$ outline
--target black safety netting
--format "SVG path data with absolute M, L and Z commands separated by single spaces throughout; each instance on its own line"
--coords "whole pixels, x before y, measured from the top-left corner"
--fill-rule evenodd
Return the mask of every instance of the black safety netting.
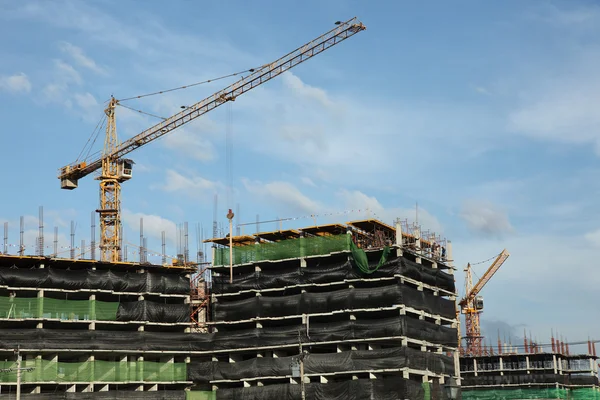
M 384 264 L 376 271 L 368 275 L 355 268 L 350 261 L 334 263 L 323 261 L 321 265 L 306 267 L 286 267 L 233 275 L 233 283 L 229 283 L 229 274 L 218 275 L 213 274 L 212 288 L 214 293 L 230 293 L 243 290 L 273 288 L 305 284 L 335 282 L 347 279 L 374 278 L 388 277 L 398 274 L 451 292 L 455 292 L 455 285 L 454 276 L 439 269 L 433 269 L 401 257 L 392 260 Z
M 85 289 L 110 290 L 110 291 L 142 293 L 147 292 L 173 294 L 188 294 L 190 290 L 190 280 L 182 274 L 149 272 L 142 273 L 108 270 L 73 270 L 49 268 L 0 268 L 0 286 L 43 288 L 52 288 L 72 290 Z
M 116 390 L 114 391 L 88 392 L 58 392 L 50 393 L 28 394 L 24 393 L 20 395 L 22 399 L 55 400 L 120 400 L 124 399 L 133 400 L 186 400 L 186 391 L 182 390 L 145 391 L 133 391 Z M 8 400 L 17 400 L 16 393 L 3 393 L 2 398 Z
M 326 313 L 331 311 L 365 309 L 404 305 L 433 314 L 452 319 L 455 318 L 455 305 L 453 301 L 406 285 L 401 285 L 394 282 L 390 285 L 370 288 L 348 288 L 327 292 L 306 292 L 299 294 L 283 296 L 255 296 L 247 299 L 231 301 L 223 297 L 213 304 L 214 321 L 231 321 L 247 319 L 257 317 L 271 317 L 292 315 Z
M 296 326 L 288 327 L 266 327 L 227 332 L 201 333 L 135 331 L 73 330 L 45 329 L 8 329 L 0 330 L 0 349 L 12 349 L 19 346 L 23 349 L 63 349 L 67 342 L 70 349 L 95 350 L 178 351 L 205 351 L 297 344 L 299 330 L 303 331 L 303 342 L 343 341 L 348 340 L 386 337 L 405 336 L 438 344 L 455 347 L 457 343 L 457 329 L 442 326 L 426 321 L 403 316 L 365 321 L 360 320 L 325 323 L 310 323 L 307 337 L 305 327 Z
M 358 350 L 334 353 L 317 353 L 307 354 L 304 358 L 304 374 L 323 374 L 343 372 L 370 371 L 389 369 L 409 368 L 417 370 L 427 370 L 439 374 L 454 375 L 454 359 L 442 354 L 417 350 L 406 347 L 391 348 L 370 350 Z M 281 357 L 277 358 L 265 357 L 259 357 L 234 363 L 217 361 L 193 362 L 188 365 L 188 379 L 198 383 L 205 383 L 221 380 L 238 380 L 246 378 L 271 377 L 279 377 L 292 376 L 292 364 L 297 357 Z
M 380 379 L 359 379 L 340 382 L 318 383 L 304 384 L 306 400 L 394 400 L 403 399 L 420 400 L 425 399 L 426 395 L 422 383 L 396 377 Z M 302 396 L 302 384 L 276 384 L 264 386 L 256 386 L 244 388 L 220 389 L 216 392 L 216 400 L 300 400 Z M 430 394 L 436 393 L 436 396 L 426 397 L 432 400 L 446 400 L 444 393 L 437 384 L 433 384 L 431 389 Z
M 158 303 L 145 300 L 140 301 L 120 303 L 117 310 L 116 321 L 137 321 L 160 322 L 167 323 L 190 322 L 190 304 L 174 304 Z
M 597 377 L 591 376 L 582 376 L 582 378 L 594 378 L 592 379 L 583 379 L 581 383 L 575 381 L 567 375 L 554 374 L 550 373 L 545 374 L 541 373 L 523 374 L 505 374 L 506 375 L 485 374 L 481 374 L 478 376 L 470 376 L 466 375 L 462 377 L 462 381 L 461 385 L 466 386 L 482 386 L 505 385 L 538 384 L 554 384 L 558 383 L 563 385 L 574 384 L 598 384 L 598 380 Z

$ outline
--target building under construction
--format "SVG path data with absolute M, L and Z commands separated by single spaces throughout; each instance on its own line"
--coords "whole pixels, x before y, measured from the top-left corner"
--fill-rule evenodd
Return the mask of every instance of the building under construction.
M 433 236 L 427 241 L 400 222 L 393 227 L 375 220 L 353 222 L 213 239 L 212 291 L 208 321 L 213 348 L 205 362 L 192 362 L 189 367 L 190 378 L 198 388 L 215 391 L 218 399 L 381 399 L 442 399 L 455 390 L 458 368 L 456 302 L 455 282 L 451 265 L 451 244 Z
M 525 338 L 521 353 L 515 346 L 499 342 L 496 353 L 492 346 L 484 346 L 480 354 L 461 357 L 460 364 L 462 387 L 462 396 L 463 400 L 520 399 L 583 399 L 587 400 L 600 399 L 600 391 L 598 379 L 598 360 L 594 342 L 588 341 L 588 350 L 586 354 L 570 354 L 569 345 L 553 338 L 550 345 L 541 345 Z
M 154 265 L 134 263 L 111 263 L 92 260 L 73 260 L 34 256 L 0 255 L 0 393 L 3 398 L 14 399 L 19 391 L 22 398 L 49 399 L 123 399 L 167 399 L 206 398 L 184 390 L 194 384 L 189 380 L 187 367 L 193 355 L 195 335 L 190 334 L 190 317 L 194 308 L 190 301 L 190 277 L 194 270 L 189 268 L 166 268 Z
M 427 239 L 404 223 L 392 227 L 375 220 L 367 220 L 213 240 L 212 293 L 209 301 L 196 267 L 159 266 L 141 263 L 62 259 L 40 256 L 0 255 L 0 393 L 8 399 L 17 398 L 56 399 L 233 399 L 334 398 L 355 399 L 388 398 L 417 399 L 446 399 L 448 389 L 456 390 L 458 370 L 456 296 L 451 257 L 451 244 L 433 236 Z

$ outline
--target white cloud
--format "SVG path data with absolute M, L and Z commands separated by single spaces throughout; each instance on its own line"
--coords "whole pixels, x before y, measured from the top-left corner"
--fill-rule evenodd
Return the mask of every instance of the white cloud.
M 399 207 L 387 207 L 383 205 L 373 196 L 369 196 L 361 191 L 355 190 L 351 191 L 343 189 L 336 194 L 337 198 L 341 200 L 344 205 L 345 209 L 357 210 L 361 210 L 360 214 L 370 218 L 376 218 L 392 226 L 397 219 L 403 220 L 414 221 L 417 219 L 417 209 L 411 209 Z M 439 234 L 443 232 L 443 228 L 438 219 L 422 207 L 418 207 L 418 221 L 423 231 L 427 230 L 433 233 Z
M 302 183 L 308 186 L 316 187 L 316 185 L 313 181 L 313 180 L 307 177 L 301 177 L 300 179 Z
M 180 128 L 177 131 L 167 135 L 164 139 L 163 144 L 168 148 L 175 151 L 181 155 L 185 155 L 193 159 L 204 162 L 213 161 L 217 156 L 216 149 L 212 143 L 206 136 L 204 130 L 209 128 L 196 129 Z M 206 126 L 210 126 L 212 124 L 206 124 Z
M 600 229 L 594 231 L 586 233 L 584 237 L 593 247 L 600 248 Z
M 77 70 L 71 65 L 61 60 L 54 60 L 54 64 L 56 73 L 57 80 L 64 84 L 69 84 L 73 83 L 79 85 L 83 83 L 81 76 Z
M 600 9 L 597 5 L 581 6 L 577 6 L 566 8 L 560 8 L 554 4 L 546 3 L 542 3 L 542 6 L 531 11 L 528 15 L 532 19 L 550 24 L 559 27 L 564 27 L 577 30 L 586 28 L 597 29 L 600 21 Z
M 297 188 L 289 182 L 277 181 L 266 183 L 258 181 L 251 181 L 247 179 L 243 179 L 243 183 L 247 191 L 254 196 L 273 204 L 278 208 L 292 213 L 297 212 L 312 214 L 317 214 L 323 211 L 323 206 L 318 202 L 311 199 L 305 195 Z
M 8 76 L 0 76 L 0 91 L 2 90 L 13 93 L 17 93 L 21 92 L 28 93 L 30 92 L 32 87 L 31 83 L 29 79 L 25 73 L 19 73 L 14 75 Z
M 508 233 L 512 233 L 514 229 L 511 224 L 506 213 L 490 202 L 486 201 L 466 200 L 463 205 L 460 216 L 471 230 L 476 233 L 488 236 L 498 236 Z
M 79 65 L 99 74 L 105 75 L 106 71 L 102 68 L 96 64 L 94 60 L 85 55 L 82 49 L 70 43 L 66 42 L 61 42 L 59 45 L 60 50 L 68 55 Z
M 60 60 L 54 60 L 54 67 L 52 73 L 52 81 L 45 85 L 42 91 L 42 101 L 45 102 L 60 104 L 64 105 L 68 108 L 72 108 L 73 98 L 72 100 L 73 94 L 69 91 L 73 85 L 78 86 L 83 85 L 83 79 L 77 70 L 71 65 Z
M 133 231 L 139 232 L 140 224 L 140 218 L 143 218 L 143 222 L 144 236 L 151 238 L 162 240 L 162 233 L 164 230 L 167 240 L 172 241 L 176 236 L 176 224 L 168 219 L 162 217 L 158 215 L 151 214 L 137 213 L 132 212 L 124 208 L 122 215 L 123 222 Z
M 464 274 L 462 270 L 468 262 L 473 263 L 489 259 L 505 248 L 509 251 L 510 256 L 505 263 L 485 286 L 481 293 L 485 300 L 485 311 L 481 320 L 490 319 L 509 321 L 513 324 L 526 323 L 535 334 L 548 338 L 551 327 L 560 329 L 574 340 L 585 340 L 587 333 L 600 330 L 600 321 L 585 317 L 595 313 L 595 303 L 588 300 L 594 297 L 600 282 L 595 263 L 588 261 L 595 259 L 598 250 L 584 241 L 580 235 L 514 235 L 498 240 L 479 238 L 467 241 L 453 240 L 453 253 L 457 269 L 456 282 L 460 294 L 464 294 Z M 491 261 L 474 266 L 476 276 L 481 276 L 492 262 Z M 518 314 L 513 311 L 520 310 Z
M 207 200 L 212 197 L 214 193 L 224 189 L 220 183 L 206 179 L 200 176 L 194 175 L 185 176 L 171 169 L 166 171 L 165 182 L 160 185 L 155 185 L 152 187 L 168 192 L 173 193 L 173 192 L 185 194 L 196 199 L 202 199 Z
M 571 82 L 568 86 L 558 82 L 553 84 L 557 89 L 539 89 L 532 100 L 510 114 L 509 123 L 512 129 L 535 138 L 558 142 L 578 144 L 591 143 L 598 146 L 600 138 L 600 117 L 594 105 L 600 101 L 600 79 L 589 80 L 584 78 L 576 82 Z
M 338 184 L 353 184 L 358 181 L 371 188 L 378 187 L 389 182 L 382 171 L 389 172 L 391 159 L 401 163 L 396 170 L 399 174 L 408 173 L 402 165 L 429 165 L 428 171 L 432 171 L 448 162 L 456 162 L 452 155 L 459 152 L 467 158 L 479 156 L 507 138 L 494 133 L 498 131 L 496 121 L 501 122 L 500 117 L 492 115 L 481 106 L 396 100 L 392 101 L 363 96 L 359 98 L 349 95 L 336 95 L 334 103 L 327 91 L 319 88 L 315 95 L 299 95 L 290 84 L 275 84 L 258 88 L 235 103 L 236 115 L 242 114 L 249 122 L 239 127 L 239 139 L 248 150 L 275 161 L 300 166 L 303 170 L 302 175 L 313 179 L 326 177 L 326 181 L 334 181 Z M 288 71 L 281 77 L 302 87 L 306 84 L 297 76 Z M 327 108 L 322 105 L 332 102 L 335 106 Z
M 311 101 L 316 101 L 320 105 L 327 108 L 333 108 L 334 104 L 325 90 L 306 84 L 297 76 L 291 73 L 284 73 L 281 77 L 285 86 L 296 96 L 303 97 Z
M 98 103 L 94 96 L 88 92 L 87 92 L 83 94 L 75 94 L 74 96 L 75 100 L 80 107 L 85 109 L 94 108 L 98 107 Z

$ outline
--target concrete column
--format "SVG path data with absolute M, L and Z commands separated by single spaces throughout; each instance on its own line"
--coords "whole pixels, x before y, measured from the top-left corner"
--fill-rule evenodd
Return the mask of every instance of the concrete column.
M 123 355 L 119 357 L 119 362 L 116 380 L 119 381 L 126 381 L 135 380 L 135 377 L 132 377 L 129 373 L 129 366 L 128 357 L 127 355 Z
M 416 236 L 415 239 L 416 253 L 422 256 L 421 241 L 420 237 Z M 415 262 L 419 264 L 423 263 L 422 262 L 422 260 L 420 256 L 418 256 L 415 258 Z
M 299 239 L 299 255 L 301 259 L 305 262 L 304 258 L 306 257 L 306 239 L 303 234 Z
M 478 369 L 477 362 L 476 358 L 473 358 L 473 363 L 474 369 L 473 369 L 475 377 L 476 376 L 478 376 Z
M 397 245 L 396 252 L 397 257 L 401 257 L 403 256 L 403 252 L 402 248 L 403 244 L 402 231 L 401 225 L 399 221 L 397 221 L 395 225 L 396 232 L 395 243 L 396 247 Z
M 453 267 L 453 256 L 452 245 L 451 241 L 447 241 L 446 252 L 446 259 L 448 260 L 447 264 L 452 267 Z M 452 270 L 449 273 L 453 274 Z
M 89 318 L 90 320 L 95 321 L 96 319 L 96 296 L 95 294 L 91 294 L 89 297 Z
M 553 355 L 553 370 L 554 374 L 557 374 L 558 370 L 557 363 L 557 359 L 556 355 Z
M 43 381 L 43 367 L 42 356 L 38 354 L 35 358 L 35 368 L 34 372 L 35 380 L 39 382 Z
M 39 318 L 43 318 L 44 300 L 44 291 L 45 290 L 41 289 L 37 291 L 37 317 Z
M 90 376 L 90 383 L 93 384 L 96 380 L 95 361 L 95 357 L 94 355 L 90 355 L 87 360 L 88 364 L 89 362 Z M 90 391 L 93 391 L 93 386 L 92 384 L 92 390 Z
M 273 358 L 277 358 L 286 357 L 286 353 L 280 350 L 273 350 Z
M 142 382 L 144 381 L 144 357 L 142 356 L 138 356 L 137 359 L 137 379 L 135 380 Z M 142 389 L 143 391 L 143 387 L 142 385 Z

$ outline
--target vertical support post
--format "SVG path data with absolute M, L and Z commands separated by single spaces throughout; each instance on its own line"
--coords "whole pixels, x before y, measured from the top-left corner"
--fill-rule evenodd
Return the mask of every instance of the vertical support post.
M 229 211 L 227 215 L 227 217 L 229 221 L 229 252 L 230 272 L 230 284 L 232 283 L 233 275 L 233 222 L 234 214 L 230 208 Z
M 240 219 L 240 205 L 241 204 L 237 203 L 236 210 L 236 236 L 240 236 L 241 232 Z
M 189 243 L 188 226 L 188 222 L 184 222 L 184 241 L 183 248 L 184 246 L 183 253 L 184 261 L 184 265 L 188 263 L 189 261 Z
M 91 214 L 91 259 L 94 260 L 96 259 L 95 249 L 96 245 L 96 234 L 95 215 L 93 211 Z
M 139 262 L 142 263 L 145 261 L 144 258 L 144 252 L 143 233 L 143 217 L 140 217 L 140 236 L 139 255 Z
M 38 238 L 39 236 L 38 249 L 38 253 L 39 257 L 44 255 L 44 238 L 43 211 L 43 206 L 39 206 L 39 233 Z
M 24 244 L 24 218 L 22 215 L 20 218 L 20 236 L 19 255 L 23 257 L 25 249 Z
M 452 267 L 453 267 L 453 258 L 452 243 L 449 239 L 447 242 L 446 252 L 447 264 Z
M 399 219 L 398 218 L 395 222 L 396 237 L 395 238 L 395 244 L 397 247 L 396 251 L 397 255 L 397 257 L 401 257 L 403 254 L 402 248 L 403 244 L 403 242 L 402 227 Z
M 299 358 L 300 368 L 301 392 L 301 396 L 302 400 L 306 399 L 305 391 L 304 370 L 304 355 L 302 341 L 299 333 L 299 348 L 300 354 Z
M 85 241 L 83 238 L 81 242 L 80 259 L 85 259 L 86 250 L 85 247 Z
M 162 252 L 162 265 L 166 265 L 166 233 L 167 232 L 163 231 L 161 233 Z
M 3 252 L 4 254 L 8 254 L 8 249 L 7 251 L 8 245 L 8 222 L 5 222 L 4 225 L 4 235 L 3 248 Z
M 147 248 L 147 237 L 144 237 L 143 241 L 144 245 L 144 262 L 147 262 L 148 258 L 147 259 L 148 253 Z
M 21 399 L 21 369 L 22 357 L 20 353 L 20 346 L 17 346 L 17 382 L 16 395 L 16 399 L 19 400 Z
M 55 227 L 54 230 L 54 235 L 53 252 L 53 256 L 51 257 L 57 258 L 58 256 L 58 227 Z
M 70 252 L 70 259 L 75 259 L 75 225 L 74 221 L 71 221 L 71 231 L 70 235 L 71 239 Z

